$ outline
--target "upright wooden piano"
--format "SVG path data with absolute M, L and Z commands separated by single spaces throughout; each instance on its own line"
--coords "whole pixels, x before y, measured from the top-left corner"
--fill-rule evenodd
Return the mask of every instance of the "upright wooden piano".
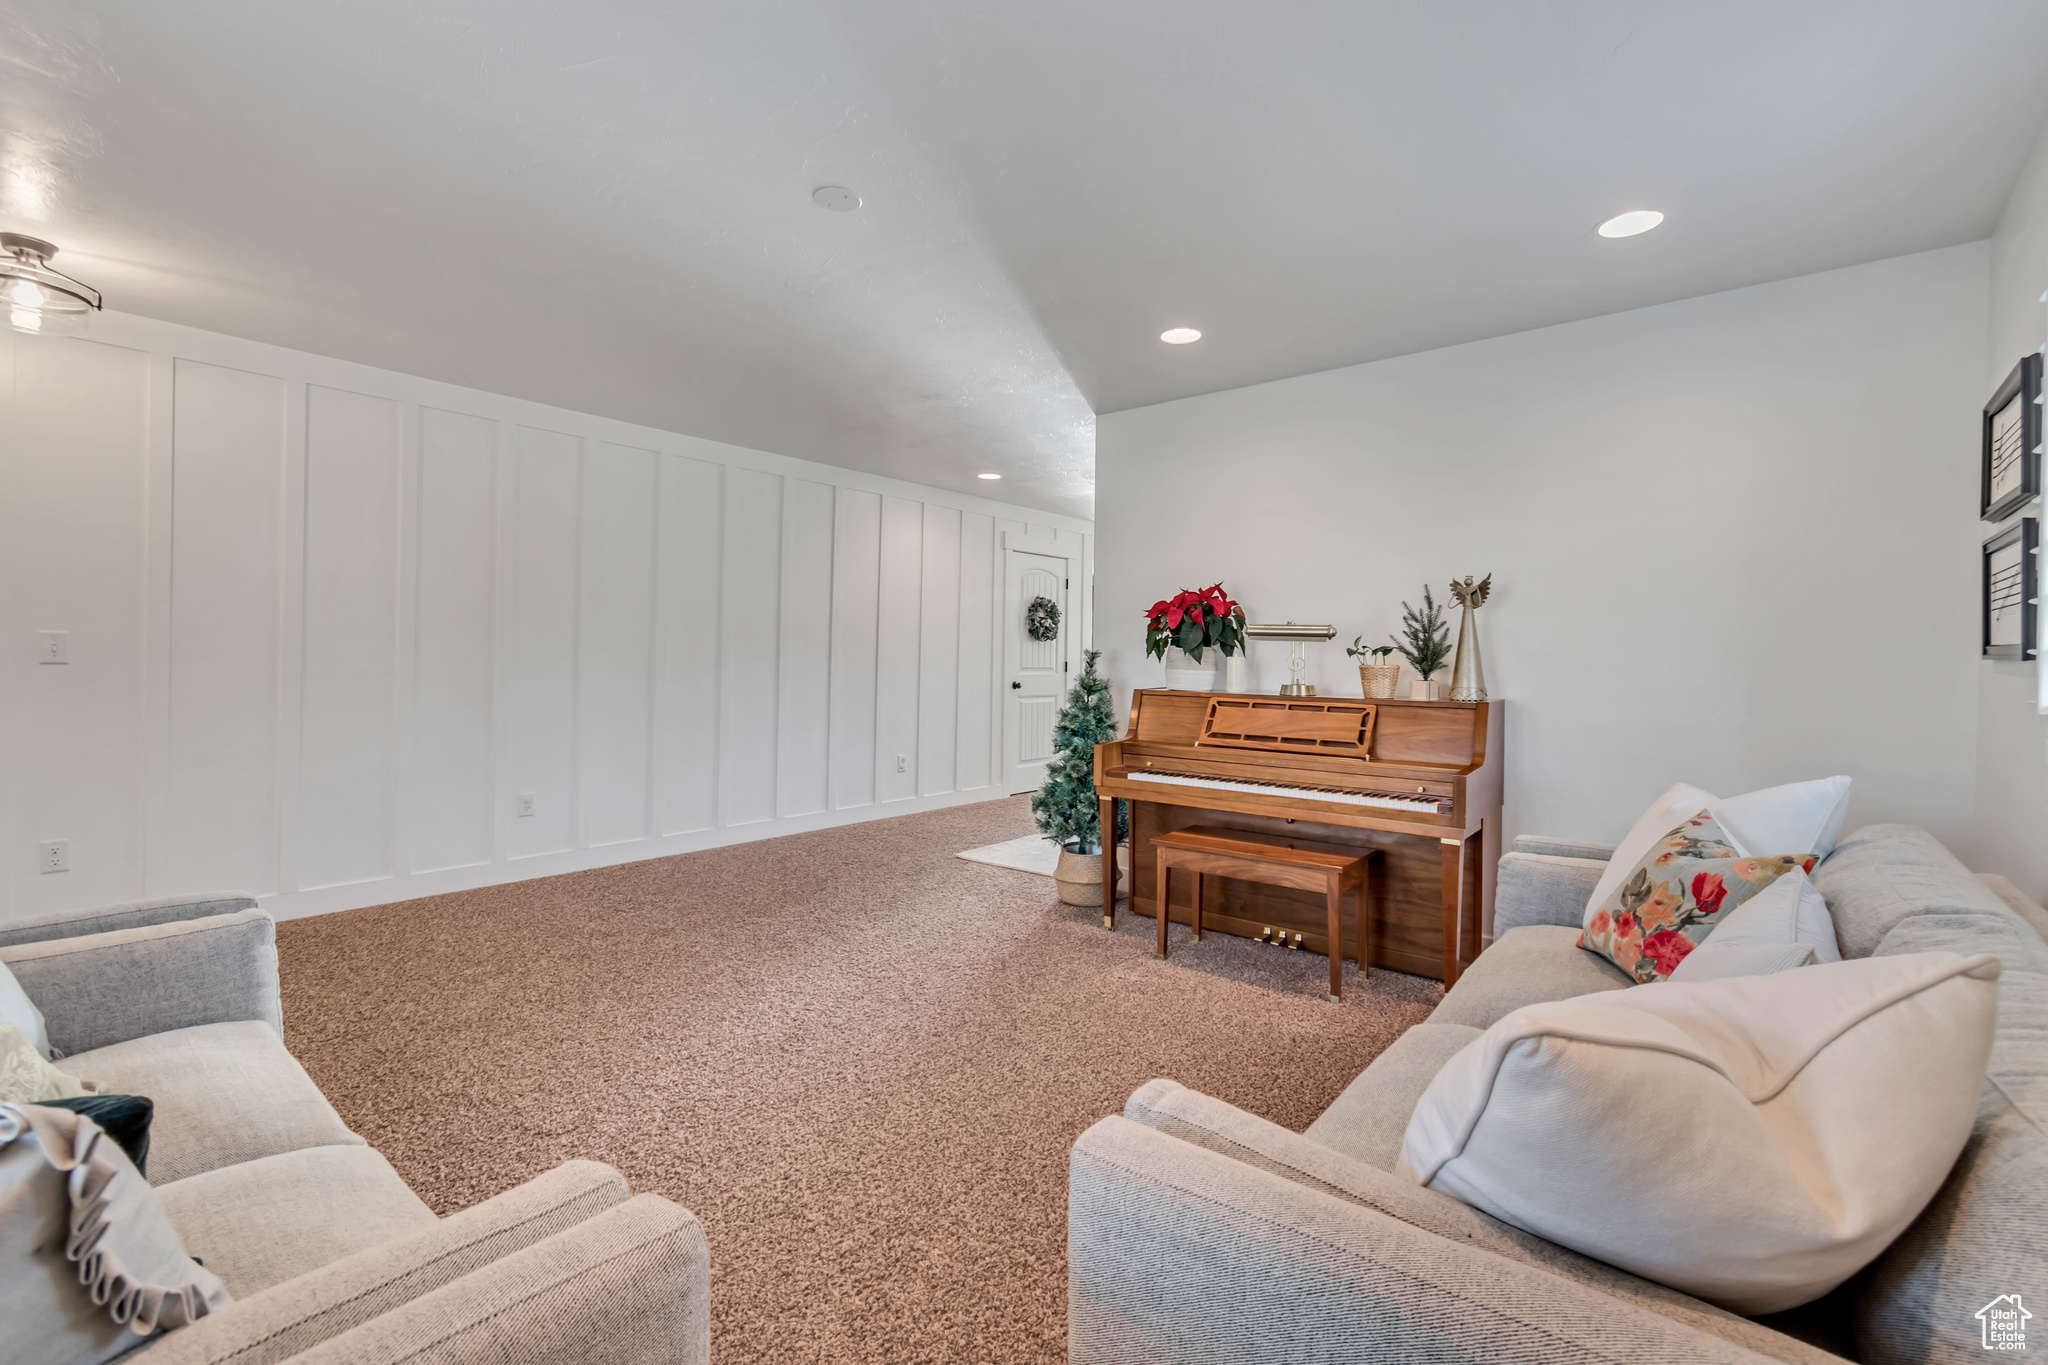
M 1157 916 L 1153 838 L 1164 832 L 1200 823 L 1379 850 L 1373 862 L 1371 964 L 1441 979 L 1448 988 L 1479 952 L 1481 927 L 1490 917 L 1500 852 L 1503 703 L 1275 696 L 1141 689 L 1133 694 L 1125 737 L 1096 747 L 1095 778 L 1105 829 L 1114 829 L 1114 800 L 1131 802 L 1130 909 Z M 1205 886 L 1203 927 L 1271 941 L 1276 930 L 1309 951 L 1329 952 L 1324 898 L 1309 892 L 1215 877 Z M 1180 877 L 1166 914 L 1185 923 L 1192 917 L 1192 887 Z M 1105 925 L 1113 928 L 1115 859 L 1104 858 Z M 1345 910 L 1346 953 L 1356 950 L 1355 911 Z

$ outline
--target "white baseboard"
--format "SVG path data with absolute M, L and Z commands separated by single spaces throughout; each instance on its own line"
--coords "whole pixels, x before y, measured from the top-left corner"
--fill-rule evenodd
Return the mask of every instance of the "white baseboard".
M 951 792 L 835 811 L 829 811 L 523 858 L 257 897 L 263 908 L 281 921 L 553 876 L 870 821 L 1007 798 L 997 785 L 961 792 Z

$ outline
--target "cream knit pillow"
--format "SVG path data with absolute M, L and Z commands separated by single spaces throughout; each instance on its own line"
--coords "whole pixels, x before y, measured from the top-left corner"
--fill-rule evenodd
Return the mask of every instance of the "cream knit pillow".
M 1747 1315 L 1790 1309 L 1827 1293 L 1877 1256 L 1919 1214 L 1941 1185 L 1973 1126 L 1993 1033 L 1999 960 L 1927 952 L 1820 964 L 1793 972 L 1686 984 L 1659 983 L 1526 1007 L 1503 1018 L 1445 1063 L 1411 1115 L 1398 1168 L 1402 1174 L 1566 1247 Z
M 30 1103 L 45 1100 L 74 1098 L 98 1092 L 100 1087 L 96 1083 L 81 1081 L 58 1069 L 43 1057 L 29 1037 L 6 1020 L 0 1018 L 0 1102 Z

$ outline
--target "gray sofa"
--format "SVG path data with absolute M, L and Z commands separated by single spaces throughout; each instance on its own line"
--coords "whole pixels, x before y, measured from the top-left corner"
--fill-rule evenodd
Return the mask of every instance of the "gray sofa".
M 1998 1028 L 1975 1133 L 1935 1202 L 1873 1265 L 1820 1303 L 1766 1320 L 1748 1320 L 1552 1244 L 1392 1174 L 1410 1112 L 1445 1059 L 1519 1006 L 1632 985 L 1621 971 L 1575 946 L 1584 906 L 1611 848 L 1526 837 L 1501 861 L 1495 939 L 1432 1014 L 1379 1056 L 1302 1135 L 1166 1080 L 1152 1081 L 1078 1139 L 1070 1160 L 1070 1349 L 1071 1362 L 1537 1361 L 1542 1362 L 1940 1362 L 1982 1359 L 1978 1310 L 2006 1293 L 2048 1304 L 2048 947 L 2038 930 L 2048 916 L 2000 879 L 1975 877 L 1929 834 L 1905 825 L 1858 830 L 1814 871 L 1846 958 L 1942 949 L 2002 958 Z
M 572 1162 L 449 1218 L 437 1218 L 384 1159 L 346 1125 L 283 1044 L 274 923 L 248 896 L 222 895 L 146 902 L 0 925 L 0 957 L 44 1015 L 60 1069 L 155 1101 L 147 1174 L 187 1250 L 223 1281 L 236 1302 L 127 1356 L 155 1364 L 300 1362 L 707 1362 L 709 1354 L 708 1251 L 702 1225 L 690 1213 L 651 1193 L 632 1197 L 618 1172 L 594 1162 Z

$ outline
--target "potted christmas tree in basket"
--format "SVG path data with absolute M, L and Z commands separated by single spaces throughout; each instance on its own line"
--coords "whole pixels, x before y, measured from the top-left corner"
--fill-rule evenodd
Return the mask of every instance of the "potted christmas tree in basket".
M 1056 754 L 1049 764 L 1046 783 L 1030 800 L 1039 831 L 1061 847 L 1055 877 L 1060 901 L 1071 905 L 1102 906 L 1103 842 L 1097 792 L 1093 782 L 1094 746 L 1115 739 L 1117 730 L 1107 681 L 1095 669 L 1101 651 L 1084 652 L 1084 668 L 1071 689 L 1065 707 L 1057 718 L 1054 735 Z M 1116 830 L 1111 832 L 1111 845 L 1124 833 L 1128 822 L 1119 805 Z

